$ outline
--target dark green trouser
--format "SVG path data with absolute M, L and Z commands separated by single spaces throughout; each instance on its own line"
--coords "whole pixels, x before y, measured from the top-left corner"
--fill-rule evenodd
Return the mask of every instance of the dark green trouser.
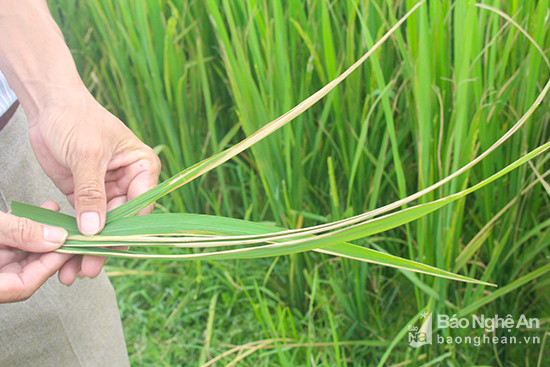
M 64 366 L 130 366 L 114 292 L 106 275 L 103 271 L 96 279 L 77 279 L 71 287 L 62 286 L 55 275 L 27 301 L 10 304 L 0 304 L 0 366 L 53 366 L 57 367 Z M 11 199 L 37 205 L 49 200 L 57 201 L 65 212 L 70 213 L 72 208 L 64 197 L 42 171 L 33 154 L 28 139 L 27 118 L 20 107 L 5 128 L 0 131 L 0 210 L 7 211 Z

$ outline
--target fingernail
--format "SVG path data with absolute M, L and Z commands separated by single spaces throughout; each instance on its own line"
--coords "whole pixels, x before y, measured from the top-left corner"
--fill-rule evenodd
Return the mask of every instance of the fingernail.
M 44 225 L 43 228 L 43 238 L 47 241 L 54 244 L 62 244 L 66 239 L 68 235 L 67 231 L 65 229 L 57 227 L 48 226 Z
M 99 214 L 95 212 L 86 212 L 81 214 L 80 219 L 80 229 L 81 233 L 87 236 L 91 236 L 97 234 L 100 228 L 100 221 Z

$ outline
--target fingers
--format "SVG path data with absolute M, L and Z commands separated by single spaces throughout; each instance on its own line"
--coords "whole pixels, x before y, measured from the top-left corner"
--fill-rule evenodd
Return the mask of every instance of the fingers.
M 60 207 L 58 203 L 54 201 L 48 201 L 44 203 L 40 206 L 43 208 L 55 211 L 60 211 Z
M 73 284 L 81 267 L 82 256 L 75 256 L 65 263 L 59 271 L 58 276 L 59 281 L 63 284 L 67 286 Z
M 48 253 L 42 255 L 37 259 L 24 266 L 20 272 L 14 273 L 0 273 L 0 303 L 5 303 L 21 301 L 28 299 L 46 280 L 58 271 L 61 266 L 70 258 L 70 255 L 55 253 Z
M 105 222 L 106 207 L 105 178 L 105 167 L 101 162 L 101 154 L 97 154 L 93 153 L 77 163 L 72 169 L 74 184 L 74 203 L 77 221 L 80 232 L 84 235 L 90 236 L 99 233 L 104 226 Z
M 0 213 L 0 243 L 12 247 L 31 252 L 50 252 L 60 247 L 65 241 L 68 234 L 66 229 L 44 225 L 31 221 L 30 219 L 17 217 L 10 214 Z
M 92 168 L 84 170 L 80 164 L 78 169 L 73 171 L 75 185 L 74 198 L 74 202 L 78 225 L 82 234 L 87 235 L 94 235 L 100 232 L 104 226 L 107 207 L 112 208 L 122 204 L 126 201 L 126 197 L 122 195 L 121 199 L 115 198 L 111 200 L 107 204 L 107 196 L 105 186 L 105 171 L 100 164 L 91 164 Z M 59 272 L 59 279 L 63 284 L 68 285 L 72 284 L 77 276 L 80 275 L 92 278 L 98 276 L 107 259 L 106 257 L 88 256 L 83 256 L 65 265 Z
M 127 195 L 129 200 L 130 200 L 147 191 L 157 185 L 161 166 L 160 161 L 156 155 L 155 155 L 153 160 L 150 162 L 150 166 L 148 170 L 140 173 L 132 181 L 129 186 Z M 138 215 L 146 214 L 150 214 L 154 207 L 154 202 L 140 211 Z
M 107 204 L 107 211 L 110 211 L 120 206 L 126 202 L 128 201 L 127 196 L 125 195 L 120 195 L 122 196 L 113 197 L 112 200 L 111 198 Z
M 108 258 L 107 257 L 86 255 L 87 256 L 76 256 L 65 263 L 59 271 L 58 276 L 60 282 L 65 285 L 69 286 L 74 283 L 77 277 L 85 277 L 94 278 L 98 276 Z
M 158 179 L 158 175 L 156 175 L 152 172 L 144 172 L 136 177 L 134 181 L 130 185 L 128 192 L 128 200 L 130 200 L 145 192 L 150 189 L 156 185 Z M 154 202 L 140 211 L 138 215 L 146 214 L 150 214 L 152 211 L 154 206 Z
M 83 256 L 82 261 L 80 274 L 84 276 L 94 278 L 98 276 L 100 272 L 108 258 L 103 256 Z
M 70 259 L 71 255 L 52 253 L 41 254 L 37 253 L 12 253 L 13 257 L 9 260 L 0 273 L 0 303 L 22 301 L 28 298 L 50 277 L 56 272 Z M 50 227 L 8 214 L 0 213 L 0 243 L 28 251 L 39 252 L 50 251 L 59 247 L 65 240 L 68 234 L 63 228 Z M 58 211 L 60 206 L 55 202 L 49 201 L 42 205 L 43 208 Z M 59 241 L 53 244 L 50 242 L 44 243 L 52 232 L 59 232 Z

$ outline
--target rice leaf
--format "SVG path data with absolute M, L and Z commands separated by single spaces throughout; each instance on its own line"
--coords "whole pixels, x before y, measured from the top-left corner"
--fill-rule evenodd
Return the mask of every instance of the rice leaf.
M 58 252 L 78 254 L 88 254 L 108 256 L 171 259 L 211 259 L 252 258 L 281 255 L 287 255 L 301 251 L 305 248 L 314 250 L 322 253 L 349 258 L 357 260 L 460 281 L 489 285 L 493 284 L 480 281 L 420 263 L 370 249 L 346 243 L 337 243 L 325 248 L 315 249 L 316 242 L 307 241 L 301 244 L 291 246 L 285 245 L 276 250 L 259 247 L 245 253 L 237 251 L 232 252 L 225 252 L 176 255 L 160 255 L 140 253 L 93 247 L 79 247 L 80 243 L 89 246 L 91 242 L 68 240 L 67 244 Z M 108 225 L 101 235 L 90 237 L 100 242 L 103 237 L 121 236 L 125 233 L 138 234 L 149 234 L 153 232 L 163 233 L 180 231 L 192 234 L 203 233 L 213 235 L 243 235 L 272 233 L 283 230 L 274 226 L 235 219 L 215 216 L 171 213 L 126 218 Z M 23 215 L 29 218 L 47 224 L 60 226 L 62 224 L 74 229 L 75 223 L 74 218 L 57 212 L 25 204 L 14 202 L 12 206 L 13 210 L 17 211 L 17 215 Z M 108 245 L 118 245 L 122 243 L 99 243 L 103 246 Z

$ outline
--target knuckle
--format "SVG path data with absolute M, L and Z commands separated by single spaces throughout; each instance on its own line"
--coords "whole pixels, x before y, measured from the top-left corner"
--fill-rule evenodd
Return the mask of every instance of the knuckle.
M 76 188 L 74 198 L 75 196 L 75 201 L 85 205 L 90 204 L 96 204 L 97 202 L 106 201 L 105 193 L 103 191 L 97 183 L 87 183 L 81 185 Z
M 161 161 L 157 154 L 151 148 L 146 146 L 146 149 L 142 151 L 140 159 L 140 166 L 142 170 L 146 172 L 151 173 L 156 176 L 160 175 L 161 167 Z
M 12 221 L 12 225 L 10 229 L 10 233 L 12 240 L 16 243 L 27 243 L 32 241 L 36 234 L 36 227 L 32 221 L 26 218 L 22 218 L 16 217 L 14 221 Z
M 152 166 L 153 170 L 157 175 L 160 173 L 161 167 L 161 162 L 159 157 L 153 152 L 152 159 Z
M 67 133 L 64 136 L 65 140 L 64 141 L 68 153 L 76 158 L 80 158 L 81 159 L 89 156 L 92 157 L 101 151 L 101 145 L 93 143 L 98 141 L 96 137 L 97 132 L 93 131 L 88 131 L 85 135 L 81 133 L 78 125 L 72 125 L 68 127 Z
M 67 150 L 66 156 L 68 157 L 67 162 L 70 167 L 75 167 L 83 162 L 88 162 L 88 164 L 92 164 L 93 161 L 99 164 L 103 161 L 104 155 L 102 146 L 98 145 L 90 145 L 85 142 L 81 141 L 75 141 L 71 142 L 66 142 Z M 89 137 L 89 141 L 94 141 L 98 139 L 96 139 Z
M 20 292 L 19 293 L 16 297 L 16 300 L 19 301 L 25 301 L 29 299 L 33 293 L 32 291 L 28 290 L 24 290 Z
M 94 161 L 99 161 L 103 155 L 103 151 L 100 145 L 91 145 L 91 146 L 87 146 L 82 149 L 81 152 L 82 158 L 87 160 Z
M 1 298 L 1 302 L 4 303 L 11 303 L 25 300 L 23 296 L 24 296 L 22 290 L 18 287 L 12 284 L 8 284 L 0 293 L 3 297 Z M 1 293 L 5 293 L 5 295 L 3 294 Z

